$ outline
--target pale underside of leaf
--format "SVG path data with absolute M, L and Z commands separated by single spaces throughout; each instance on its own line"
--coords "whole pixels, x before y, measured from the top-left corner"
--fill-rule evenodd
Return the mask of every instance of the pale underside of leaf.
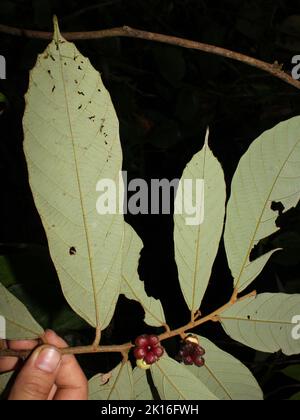
M 33 318 L 26 307 L 0 283 L 0 315 L 5 319 L 6 329 L 6 337 L 0 337 L 12 340 L 20 340 L 35 339 L 43 335 L 43 329 L 39 325 Z
M 225 210 L 226 190 L 223 171 L 221 166 L 217 159 L 215 158 L 206 142 L 203 149 L 195 155 L 185 169 L 180 182 L 183 186 L 185 180 L 190 179 L 194 182 L 198 179 L 204 180 L 204 220 L 202 224 L 193 226 L 186 223 L 186 218 L 191 216 L 184 211 L 183 214 L 174 214 L 174 220 L 175 226 L 174 230 L 175 256 L 178 268 L 180 284 L 186 303 L 193 314 L 199 309 L 209 281 L 213 264 L 217 253 L 223 228 Z M 195 188 L 193 188 L 193 202 L 194 206 L 196 202 L 195 193 Z M 177 193 L 175 202 L 179 198 Z
M 130 400 L 134 399 L 132 368 L 130 362 L 125 363 L 121 363 L 112 371 L 109 379 L 107 383 L 103 385 L 103 375 L 101 374 L 94 376 L 89 382 L 89 400 Z
M 147 378 L 146 371 L 137 367 L 133 370 L 133 380 L 135 400 L 142 400 L 146 401 L 153 400 L 151 389 L 148 383 Z
M 160 361 L 156 363 L 151 367 L 151 371 L 154 383 L 162 400 L 217 400 L 218 398 L 197 378 L 192 373 L 187 371 L 184 366 L 165 355 Z
M 10 372 L 6 373 L 0 374 L 0 397 L 5 390 L 13 374 L 13 372 Z
M 43 54 L 39 56 L 35 67 L 30 74 L 30 84 L 26 99 L 26 107 L 23 124 L 25 137 L 24 148 L 27 161 L 31 189 L 47 235 L 51 255 L 58 273 L 64 294 L 72 308 L 91 325 L 103 329 L 108 325 L 112 317 L 120 290 L 122 255 L 123 219 L 117 208 L 117 214 L 109 214 L 101 215 L 97 213 L 96 205 L 99 194 L 96 190 L 97 182 L 102 179 L 115 180 L 118 189 L 122 190 L 119 173 L 122 165 L 122 155 L 119 137 L 119 123 L 110 96 L 103 84 L 100 75 L 92 66 L 87 58 L 83 57 L 73 44 L 61 37 L 56 26 L 54 39 Z
M 300 340 L 296 340 L 292 333 L 295 326 L 292 319 L 299 314 L 300 306 L 300 294 L 289 295 L 278 293 L 274 294 L 266 293 L 237 303 L 220 315 L 220 319 L 224 329 L 231 338 L 257 350 L 268 353 L 273 353 L 281 350 L 285 355 L 291 355 L 300 353 Z
M 148 297 L 144 289 L 144 284 L 140 279 L 138 273 L 138 266 L 141 252 L 143 245 L 142 241 L 132 227 L 125 222 L 125 230 L 123 250 L 123 260 L 122 275 L 121 294 L 125 295 L 128 299 L 139 301 L 145 312 L 145 321 L 148 325 L 157 326 L 162 326 L 166 322 L 161 302 L 155 299 Z
M 277 231 L 276 220 L 279 214 L 271 209 L 272 202 L 281 202 L 285 208 L 285 212 L 298 203 L 300 198 L 300 117 L 295 117 L 278 125 L 274 128 L 262 134 L 250 147 L 241 160 L 233 179 L 230 198 L 227 209 L 227 216 L 224 239 L 229 264 L 234 280 L 234 285 L 241 293 L 260 273 L 271 256 L 274 250 L 265 255 L 258 260 L 250 261 L 251 252 L 261 239 L 265 238 Z
M 206 352 L 205 357 L 205 365 L 201 368 L 194 366 L 187 366 L 186 368 L 192 373 L 215 395 L 221 400 L 263 400 L 263 394 L 256 380 L 247 367 L 231 355 L 223 351 L 206 338 L 198 336 L 199 342 Z

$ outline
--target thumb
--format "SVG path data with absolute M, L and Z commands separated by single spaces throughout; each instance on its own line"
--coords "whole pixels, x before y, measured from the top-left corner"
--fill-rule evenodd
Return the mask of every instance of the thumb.
M 48 397 L 54 385 L 61 361 L 61 353 L 55 347 L 49 346 L 43 346 L 36 349 L 26 363 L 19 374 L 12 388 L 9 396 L 9 400 L 47 400 Z

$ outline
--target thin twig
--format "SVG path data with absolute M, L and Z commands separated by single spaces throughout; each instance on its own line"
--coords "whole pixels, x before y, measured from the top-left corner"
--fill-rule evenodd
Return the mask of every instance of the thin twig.
M 90 345 L 92 346 L 71 347 L 60 349 L 61 355 L 79 355 L 84 354 L 107 353 L 119 353 L 124 354 L 130 350 L 133 345 L 131 343 L 127 343 L 129 344 L 106 346 L 98 346 Z M 16 350 L 6 349 L 0 351 L 0 357 L 16 357 L 21 359 L 25 359 L 29 357 L 33 350 Z
M 235 302 L 230 301 L 210 314 L 196 321 L 191 322 L 177 329 L 171 331 L 170 329 L 163 333 L 159 337 L 160 341 L 162 341 L 177 336 L 185 337 L 185 333 L 190 330 L 205 323 L 214 321 L 219 315 L 239 301 L 255 296 L 257 292 L 253 292 L 239 299 Z M 121 353 L 123 356 L 129 352 L 134 345 L 131 343 L 127 343 L 122 345 L 100 346 L 96 346 L 95 344 L 89 346 L 75 347 L 71 347 L 60 350 L 62 355 L 67 355 L 74 354 L 72 355 L 101 353 Z M 17 350 L 5 349 L 0 351 L 0 357 L 17 357 L 21 359 L 25 359 L 30 356 L 32 351 L 24 350 Z
M 69 32 L 61 34 L 68 40 L 87 40 L 117 37 L 125 37 L 142 39 L 181 47 L 184 48 L 197 50 L 231 59 L 237 61 L 241 62 L 264 71 L 299 89 L 300 89 L 300 82 L 294 79 L 287 73 L 282 70 L 281 66 L 276 63 L 271 64 L 240 53 L 212 45 L 176 37 L 144 31 L 125 26 L 115 28 L 97 31 Z M 16 36 L 22 36 L 30 38 L 49 40 L 53 37 L 52 32 L 44 32 L 17 28 L 4 25 L 0 25 L 0 32 Z

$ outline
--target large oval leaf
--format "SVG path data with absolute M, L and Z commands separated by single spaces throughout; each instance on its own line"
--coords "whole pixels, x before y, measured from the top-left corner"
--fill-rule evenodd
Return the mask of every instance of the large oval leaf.
M 297 326 L 293 322 L 294 316 L 299 316 L 300 310 L 300 294 L 290 295 L 278 293 L 274 294 L 266 293 L 238 302 L 220 315 L 220 319 L 227 334 L 235 340 L 255 349 L 267 353 L 273 353 L 281 350 L 286 355 L 300 354 L 300 339 L 296 340 L 292 330 Z
M 38 338 L 43 335 L 43 329 L 39 325 L 33 318 L 25 306 L 13 295 L 0 283 L 0 316 L 4 317 L 6 326 L 5 338 L 0 336 L 0 338 L 12 340 L 21 340 L 34 339 Z
M 184 171 L 180 183 L 183 192 L 185 180 L 192 180 L 194 186 L 189 196 L 195 206 L 196 200 L 196 192 L 195 183 L 199 180 L 203 180 L 204 184 L 204 194 L 202 197 L 202 205 L 204 205 L 204 216 L 203 223 L 196 225 L 187 224 L 187 220 L 191 217 L 186 211 L 174 215 L 175 228 L 174 230 L 175 256 L 178 268 L 180 284 L 187 304 L 193 314 L 199 309 L 209 281 L 213 264 L 217 253 L 223 228 L 225 209 L 226 189 L 222 167 L 212 153 L 206 140 L 203 150 L 195 155 Z M 175 203 L 175 207 L 179 206 L 184 194 L 177 193 Z
M 197 378 L 182 365 L 165 355 L 160 361 L 156 363 L 151 367 L 151 371 L 154 383 L 162 400 L 217 400 L 218 398 Z
M 130 400 L 134 399 L 132 368 L 130 362 L 126 363 L 120 363 L 110 374 L 104 375 L 100 374 L 93 377 L 89 382 L 89 400 Z
M 149 385 L 147 379 L 146 371 L 137 367 L 133 370 L 133 380 L 134 388 L 135 400 L 153 400 L 153 396 Z
M 35 67 L 30 75 L 30 84 L 26 99 L 26 108 L 23 122 L 25 139 L 24 146 L 32 192 L 48 238 L 51 255 L 60 279 L 65 297 L 75 311 L 93 326 L 103 329 L 109 324 L 113 314 L 120 287 L 123 227 L 123 218 L 117 205 L 116 214 L 98 215 L 96 208 L 97 197 L 96 186 L 100 179 L 114 180 L 121 189 L 120 173 L 122 160 L 118 120 L 109 94 L 105 88 L 98 72 L 94 70 L 88 59 L 82 56 L 73 44 L 66 41 L 60 34 L 56 24 L 54 39 L 43 54 L 39 56 Z
M 253 248 L 260 240 L 272 234 L 278 229 L 275 224 L 278 213 L 271 209 L 272 202 L 282 202 L 286 211 L 297 204 L 300 198 L 300 117 L 296 117 L 281 123 L 271 130 L 265 132 L 252 144 L 240 162 L 232 182 L 231 195 L 227 209 L 227 218 L 225 230 L 225 246 L 230 268 L 234 279 L 234 284 L 238 291 L 244 290 L 257 276 L 261 272 L 274 250 L 251 262 L 250 255 Z
M 140 253 L 143 247 L 143 243 L 137 234 L 131 226 L 125 223 L 125 231 L 123 251 L 123 260 L 122 275 L 121 294 L 125 295 L 128 299 L 139 301 L 145 312 L 145 321 L 148 325 L 155 326 L 162 326 L 166 322 L 161 302 L 155 299 L 148 297 L 144 289 L 144 284 L 140 279 L 138 273 L 138 265 L 140 257 Z
M 186 368 L 192 373 L 215 395 L 221 400 L 263 400 L 263 394 L 256 380 L 247 367 L 231 355 L 223 351 L 206 338 L 198 337 L 201 344 L 206 350 L 205 359 L 205 366 L 201 368 L 194 366 L 187 366 Z

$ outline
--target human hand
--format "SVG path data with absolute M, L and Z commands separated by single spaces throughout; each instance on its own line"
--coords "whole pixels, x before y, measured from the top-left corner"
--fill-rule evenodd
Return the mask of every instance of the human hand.
M 44 336 L 44 341 L 48 344 L 36 348 L 24 365 L 17 376 L 15 381 L 12 386 L 8 399 L 11 400 L 87 400 L 88 392 L 87 380 L 77 361 L 73 355 L 66 355 L 62 356 L 58 349 L 67 347 L 67 343 L 52 331 L 47 331 Z M 38 345 L 38 341 L 11 341 L 6 343 L 7 347 L 14 350 L 32 350 Z M 0 373 L 11 371 L 16 369 L 18 365 L 18 359 L 5 357 L 0 359 Z

